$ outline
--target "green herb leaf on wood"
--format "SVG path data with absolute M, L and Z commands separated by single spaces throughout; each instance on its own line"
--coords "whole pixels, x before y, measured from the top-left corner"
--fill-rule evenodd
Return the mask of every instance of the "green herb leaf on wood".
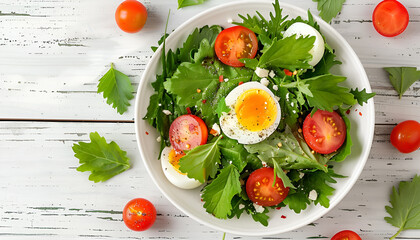
M 198 5 L 202 4 L 206 0 L 178 0 L 178 9 L 189 6 Z
M 388 67 L 383 69 L 389 73 L 389 78 L 393 86 L 398 93 L 400 98 L 413 83 L 420 79 L 420 71 L 419 71 L 414 67 Z
M 359 104 L 359 105 L 363 106 L 364 103 L 368 103 L 366 102 L 371 98 L 372 98 L 377 94 L 375 93 L 366 93 L 366 89 L 359 91 L 357 87 L 356 89 L 351 89 L 350 92 L 351 93 L 353 94 L 355 99 L 356 99 Z
M 111 63 L 111 68 L 99 81 L 97 93 L 103 93 L 103 97 L 107 99 L 107 104 L 112 105 L 113 108 L 117 108 L 118 113 L 122 114 L 127 111 L 127 107 L 130 106 L 129 100 L 133 99 L 134 97 L 132 92 L 134 91 L 130 80 L 126 75 L 115 69 L 113 63 Z
M 108 144 L 103 136 L 102 138 L 97 132 L 91 132 L 90 137 L 91 143 L 79 142 L 78 144 L 74 144 L 72 148 L 75 153 L 75 157 L 79 159 L 80 166 L 76 170 L 81 172 L 90 171 L 89 180 L 96 182 L 105 181 L 120 173 L 121 173 L 130 168 L 129 159 L 126 155 L 126 152 L 121 150 L 119 146 L 113 141 Z
M 317 2 L 317 8 L 320 12 L 320 14 L 321 18 L 325 20 L 327 22 L 331 22 L 332 19 L 337 16 L 338 13 L 340 12 L 345 1 L 346 0 L 314 0 L 312 1 Z

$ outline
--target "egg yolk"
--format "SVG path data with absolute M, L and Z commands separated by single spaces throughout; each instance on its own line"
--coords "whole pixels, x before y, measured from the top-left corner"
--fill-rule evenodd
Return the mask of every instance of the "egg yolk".
M 168 158 L 169 162 L 174 168 L 176 171 L 183 175 L 187 175 L 179 170 L 179 161 L 184 155 L 185 157 L 185 153 L 181 152 L 180 153 L 172 149 L 169 154 Z
M 237 100 L 235 106 L 235 111 L 239 122 L 242 126 L 251 131 L 260 131 L 267 128 L 273 124 L 277 116 L 277 108 L 275 100 L 271 96 L 268 92 L 260 89 L 251 89 L 242 93 Z

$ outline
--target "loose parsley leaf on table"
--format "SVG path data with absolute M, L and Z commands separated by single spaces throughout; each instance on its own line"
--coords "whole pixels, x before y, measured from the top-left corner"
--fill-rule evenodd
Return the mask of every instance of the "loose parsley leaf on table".
M 107 99 L 107 104 L 112 105 L 113 108 L 117 108 L 118 113 L 122 114 L 126 111 L 128 106 L 130 106 L 129 100 L 134 99 L 133 92 L 133 88 L 130 80 L 126 75 L 119 71 L 114 68 L 114 64 L 111 62 L 111 67 L 109 71 L 99 80 L 98 88 L 97 92 L 99 93 L 103 92 L 103 97 Z
M 409 87 L 415 82 L 420 79 L 420 71 L 419 71 L 414 67 L 387 67 L 383 69 L 386 70 L 389 74 L 389 78 L 393 86 L 398 93 L 400 99 L 402 96 Z
M 317 2 L 317 8 L 320 12 L 320 16 L 327 22 L 330 22 L 333 18 L 337 16 L 337 14 L 341 11 L 342 7 L 343 3 L 344 5 L 345 0 L 314 0 L 312 1 Z
M 178 0 L 178 9 L 189 6 L 198 5 L 204 3 L 205 0 Z
M 405 181 L 399 183 L 398 190 L 394 187 L 391 195 L 390 200 L 391 206 L 386 206 L 385 209 L 389 213 L 391 217 L 385 217 L 385 220 L 392 225 L 399 228 L 398 232 L 390 238 L 391 240 L 396 238 L 403 230 L 410 229 L 420 229 L 420 176 L 416 175 L 411 182 Z
M 74 144 L 72 148 L 75 153 L 75 157 L 79 159 L 80 166 L 76 170 L 81 172 L 92 171 L 88 179 L 95 182 L 105 181 L 120 173 L 121 173 L 130 168 L 129 159 L 126 155 L 126 152 L 121 150 L 119 146 L 113 141 L 108 144 L 103 136 L 102 138 L 97 132 L 91 132 L 89 138 L 90 136 L 91 143 L 79 142 L 78 144 Z

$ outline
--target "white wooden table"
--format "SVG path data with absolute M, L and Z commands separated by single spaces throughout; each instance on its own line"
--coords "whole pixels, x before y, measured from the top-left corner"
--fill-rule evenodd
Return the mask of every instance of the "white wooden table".
M 120 71 L 129 75 L 136 88 L 145 67 L 153 53 L 149 47 L 154 45 L 163 33 L 167 12 L 171 9 L 170 31 L 195 14 L 209 8 L 229 1 L 227 0 L 208 0 L 203 5 L 177 10 L 177 0 L 143 0 L 150 14 L 144 30 L 137 34 L 126 34 L 119 30 L 114 21 L 114 12 L 121 0 L 0 0 L 0 239 L 213 239 L 221 239 L 223 234 L 193 220 L 174 207 L 160 192 L 152 182 L 145 169 L 137 149 L 133 123 L 134 105 L 123 115 L 117 114 L 96 91 L 99 77 L 106 72 L 112 61 Z M 407 31 L 395 38 L 385 38 L 376 33 L 371 22 L 371 14 L 379 0 L 347 0 L 342 12 L 331 24 L 341 33 L 358 54 L 368 74 L 372 88 L 378 94 L 375 98 L 376 118 L 375 136 L 369 159 L 357 183 L 342 202 L 323 217 L 312 224 L 291 232 L 268 237 L 246 237 L 227 234 L 226 239 L 296 239 L 329 238 L 340 230 L 351 229 L 359 233 L 363 239 L 387 239 L 398 230 L 383 221 L 386 214 L 384 207 L 388 202 L 392 186 L 403 180 L 408 180 L 420 172 L 420 150 L 410 154 L 402 154 L 392 147 L 389 141 L 389 134 L 396 123 L 410 119 L 420 121 L 420 82 L 415 83 L 399 101 L 382 67 L 388 66 L 420 66 L 420 2 L 416 0 L 401 0 L 412 16 Z M 72 145 L 79 141 L 89 141 L 88 134 L 96 130 L 109 141 L 116 141 L 131 157 L 132 168 L 104 183 L 95 183 L 88 181 L 88 173 L 77 172 L 78 160 L 73 157 Z M 158 214 L 156 223 L 150 230 L 143 232 L 134 232 L 127 229 L 122 221 L 121 211 L 126 202 L 135 197 L 145 197 L 155 204 Z M 283 0 L 316 13 L 316 4 L 310 0 Z M 420 239 L 420 231 L 413 230 L 400 234 L 400 239 Z

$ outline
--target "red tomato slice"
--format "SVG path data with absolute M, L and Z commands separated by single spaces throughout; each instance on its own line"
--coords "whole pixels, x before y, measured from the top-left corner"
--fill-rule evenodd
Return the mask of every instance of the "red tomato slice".
M 409 22 L 409 15 L 407 9 L 399 2 L 395 0 L 385 0 L 378 4 L 373 13 L 372 20 L 373 18 L 373 24 L 377 32 L 384 36 L 389 37 L 393 37 L 398 35 L 402 33 L 406 28 Z
M 409 153 L 417 150 L 420 146 L 420 124 L 416 121 L 412 120 L 408 120 L 398 124 L 398 125 L 394 127 L 392 131 L 390 136 L 391 144 L 395 147 L 402 153 Z
M 188 114 L 187 115 L 183 115 L 175 119 L 172 123 L 170 127 L 169 134 L 169 139 L 174 149 L 178 151 L 190 150 L 198 146 L 206 143 L 208 135 L 208 130 L 206 125 L 202 119 L 194 115 Z
M 256 170 L 250 174 L 246 183 L 246 191 L 248 196 L 251 201 L 261 206 L 274 206 L 280 203 L 288 196 L 289 188 L 284 187 L 282 180 L 276 176 L 276 181 L 273 188 L 274 172 L 273 168 L 264 167 Z
M 352 231 L 348 230 L 344 230 L 344 231 L 339 232 L 332 237 L 331 240 L 362 240 L 360 236 L 356 233 Z
M 330 112 L 322 110 L 317 110 L 311 118 L 311 114 L 308 114 L 303 124 L 303 134 L 306 142 L 309 146 L 312 149 L 316 152 L 323 154 L 327 154 L 331 153 L 335 151 L 344 143 L 346 135 L 346 126 L 342 118 L 338 113 L 334 112 Z
M 235 67 L 241 67 L 245 65 L 239 61 L 239 59 L 246 58 L 254 58 L 257 52 L 258 48 L 258 41 L 256 36 L 254 32 L 247 28 L 242 26 L 233 26 L 235 27 L 228 28 L 219 33 L 216 39 L 215 44 L 215 50 L 216 54 L 220 61 L 227 65 Z
M 145 199 L 141 198 L 137 198 L 128 202 L 124 208 L 123 213 L 123 219 L 126 226 L 132 230 L 137 231 L 142 231 L 146 230 L 151 227 L 154 223 L 156 219 L 156 210 L 153 204 L 149 201 Z

